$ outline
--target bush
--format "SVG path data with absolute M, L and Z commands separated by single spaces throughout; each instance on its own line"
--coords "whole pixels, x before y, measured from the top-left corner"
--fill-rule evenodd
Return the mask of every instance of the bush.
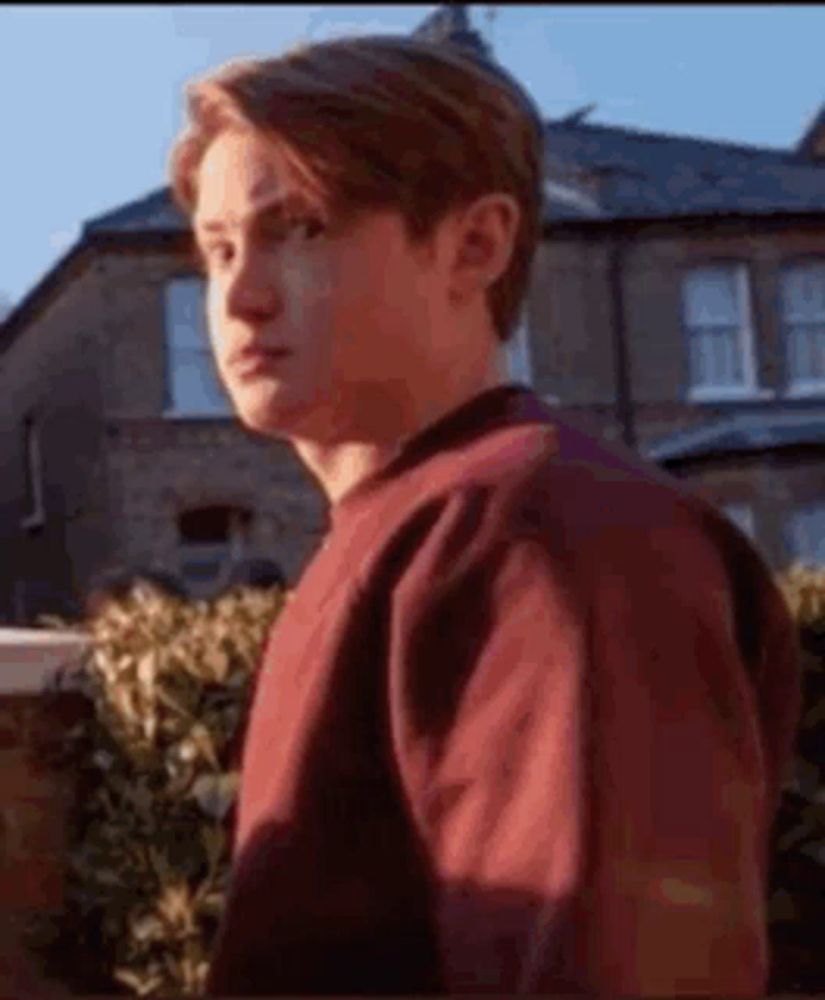
M 165 594 L 147 584 L 137 584 L 127 597 L 104 602 L 87 624 L 93 642 L 76 680 L 95 710 L 72 728 L 56 763 L 70 770 L 79 784 L 71 827 L 66 899 L 61 915 L 33 926 L 29 940 L 50 973 L 77 991 L 129 992 L 142 995 L 202 993 L 210 951 L 221 910 L 228 872 L 232 815 L 237 786 L 240 744 L 254 676 L 267 633 L 282 604 L 282 592 L 238 588 L 211 602 L 191 602 Z
M 202 993 L 225 891 L 241 741 L 256 667 L 266 635 L 284 600 L 280 592 L 239 588 L 210 603 L 180 600 L 144 585 L 135 588 L 130 598 L 106 603 L 89 623 L 93 643 L 79 680 L 95 710 L 72 730 L 59 761 L 81 780 L 72 828 L 67 899 L 62 914 L 35 927 L 32 940 L 46 960 L 46 971 L 79 992 L 127 992 L 143 995 Z M 770 993 L 825 992 L 821 955 L 825 907 L 825 572 L 796 567 L 778 580 L 801 630 L 804 706 L 797 742 L 793 779 L 784 792 L 774 834 L 769 913 L 773 960 Z
M 825 925 L 825 572 L 796 565 L 778 580 L 799 627 L 803 677 L 803 708 L 796 742 L 792 780 L 784 791 L 774 833 L 769 915 L 773 962 L 770 991 L 778 993 L 790 992 L 825 993 L 825 964 L 823 960 L 822 929 Z

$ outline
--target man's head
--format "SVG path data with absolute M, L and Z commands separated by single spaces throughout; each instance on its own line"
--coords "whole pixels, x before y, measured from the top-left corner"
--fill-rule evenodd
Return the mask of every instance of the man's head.
M 363 405 L 392 405 L 401 384 L 451 371 L 462 358 L 469 371 L 489 345 L 462 340 L 463 332 L 483 325 L 498 342 L 508 339 L 525 290 L 539 229 L 542 149 L 540 127 L 529 101 L 513 83 L 456 50 L 408 39 L 384 36 L 326 42 L 295 50 L 278 59 L 234 63 L 189 89 L 190 127 L 172 153 L 173 188 L 179 202 L 191 215 L 209 281 L 209 319 L 218 366 L 244 422 L 260 430 L 311 430 L 311 410 L 347 411 L 356 396 Z M 247 350 L 262 347 L 285 355 L 247 360 Z

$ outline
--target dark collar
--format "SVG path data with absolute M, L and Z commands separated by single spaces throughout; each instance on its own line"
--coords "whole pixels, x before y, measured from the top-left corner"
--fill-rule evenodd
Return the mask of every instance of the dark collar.
M 329 510 L 334 522 L 351 511 L 383 484 L 438 453 L 463 445 L 493 430 L 512 425 L 537 422 L 544 423 L 552 420 L 551 411 L 527 386 L 507 383 L 482 392 L 421 430 L 405 442 L 392 460 L 357 484 L 340 498 Z

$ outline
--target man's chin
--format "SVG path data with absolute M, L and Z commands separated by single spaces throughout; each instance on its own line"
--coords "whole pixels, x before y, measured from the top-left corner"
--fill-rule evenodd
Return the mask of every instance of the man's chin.
M 295 401 L 288 402 L 284 399 L 274 399 L 270 397 L 262 399 L 236 399 L 235 406 L 239 419 L 246 428 L 255 433 L 268 437 L 287 437 L 299 424 L 305 408 Z

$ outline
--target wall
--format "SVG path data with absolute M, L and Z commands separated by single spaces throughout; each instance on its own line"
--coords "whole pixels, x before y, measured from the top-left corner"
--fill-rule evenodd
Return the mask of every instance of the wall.
M 70 688 L 56 696 L 44 697 L 43 692 L 60 666 L 75 662 L 83 641 L 76 637 L 28 630 L 0 629 L 0 860 L 0 996 L 43 995 L 48 985 L 48 995 L 61 995 L 60 988 L 48 983 L 37 960 L 24 951 L 24 929 L 32 917 L 58 911 L 65 890 L 68 811 L 73 793 L 73 774 L 58 771 L 45 762 L 59 745 L 64 734 L 89 708 L 88 703 Z
M 85 573 L 88 551 L 107 549 L 108 499 L 102 454 L 101 391 L 101 360 L 105 347 L 101 339 L 103 274 L 97 262 L 87 256 L 53 296 L 49 296 L 29 326 L 0 358 L 0 540 L 5 557 L 0 562 L 0 621 L 14 619 L 16 585 L 27 584 L 30 615 L 42 610 L 69 612 L 77 581 Z M 23 420 L 31 413 L 39 424 L 46 514 L 45 526 L 34 532 L 23 531 L 20 522 L 24 512 Z

